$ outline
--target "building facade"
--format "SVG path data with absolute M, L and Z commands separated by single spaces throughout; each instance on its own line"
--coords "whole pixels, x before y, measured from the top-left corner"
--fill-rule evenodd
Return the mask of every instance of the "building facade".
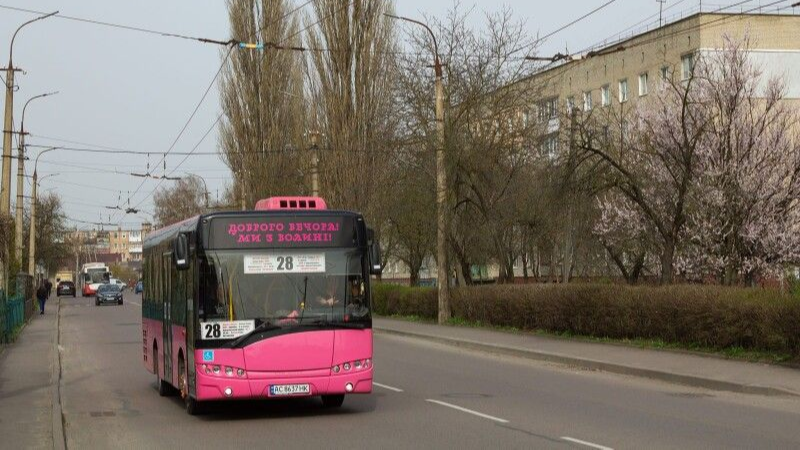
M 561 120 L 574 110 L 589 112 L 599 109 L 613 109 L 624 111 L 654 92 L 661 80 L 668 78 L 673 82 L 684 81 L 690 77 L 696 61 L 705 53 L 720 51 L 724 46 L 726 37 L 735 41 L 748 40 L 751 60 L 763 71 L 765 80 L 778 75 L 785 80 L 787 91 L 786 100 L 800 100 L 800 42 L 796 38 L 800 25 L 800 16 L 785 14 L 737 14 L 697 13 L 677 21 L 629 38 L 597 48 L 585 54 L 572 57 L 566 62 L 539 72 L 526 80 L 541 89 L 541 97 L 534 106 L 536 119 L 547 122 L 548 135 L 543 139 L 543 148 L 550 153 L 556 151 Z

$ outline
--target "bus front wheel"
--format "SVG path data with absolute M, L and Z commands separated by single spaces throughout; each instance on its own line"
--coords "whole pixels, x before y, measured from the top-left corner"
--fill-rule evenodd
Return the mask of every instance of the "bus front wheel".
M 337 395 L 322 395 L 322 399 L 323 407 L 328 408 L 335 408 L 339 407 L 343 404 L 344 398 L 344 394 Z
M 189 394 L 188 383 L 188 374 L 186 365 L 182 354 L 179 357 L 179 368 L 180 376 L 179 380 L 180 386 L 180 393 L 184 400 L 186 412 L 190 415 L 198 415 L 204 412 L 203 404 L 194 398 Z

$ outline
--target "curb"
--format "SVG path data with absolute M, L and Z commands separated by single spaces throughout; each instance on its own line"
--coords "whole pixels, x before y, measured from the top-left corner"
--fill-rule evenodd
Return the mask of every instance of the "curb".
M 60 340 L 60 298 L 56 297 L 56 326 L 53 353 L 53 360 L 51 365 L 52 407 L 52 436 L 53 448 L 59 450 L 66 450 L 66 438 L 64 430 L 64 422 L 60 391 L 61 387 L 61 367 Z
M 658 380 L 670 383 L 719 391 L 768 396 L 785 396 L 800 397 L 800 393 L 784 389 L 766 386 L 744 384 L 656 370 L 560 354 L 509 347 L 481 342 L 411 332 L 379 327 L 374 327 L 375 331 L 385 334 L 425 340 L 451 346 L 497 354 L 517 357 L 566 365 L 585 369 Z

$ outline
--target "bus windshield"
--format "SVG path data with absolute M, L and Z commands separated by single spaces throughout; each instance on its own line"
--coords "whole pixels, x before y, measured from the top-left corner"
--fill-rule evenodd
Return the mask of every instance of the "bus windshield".
M 94 284 L 98 283 L 102 283 L 108 280 L 106 274 L 108 273 L 106 269 L 88 269 L 84 275 L 84 279 L 86 283 Z
M 301 250 L 271 249 L 247 251 L 208 251 L 201 265 L 201 299 L 199 315 L 201 321 L 226 320 L 255 320 L 281 326 L 316 324 L 330 325 L 363 321 L 370 318 L 370 311 L 365 290 L 364 271 L 364 253 L 351 249 Z

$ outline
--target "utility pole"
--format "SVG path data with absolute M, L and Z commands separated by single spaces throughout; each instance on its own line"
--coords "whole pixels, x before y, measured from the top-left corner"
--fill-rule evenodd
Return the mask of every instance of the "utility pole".
M 20 70 L 13 67 L 13 47 L 15 39 L 20 30 L 27 25 L 54 15 L 58 13 L 58 11 L 45 15 L 43 15 L 26 22 L 19 26 L 12 37 L 9 54 L 9 61 L 6 70 L 6 91 L 3 146 L 2 181 L 0 184 L 0 213 L 5 214 L 10 214 L 11 156 L 11 134 L 13 126 L 13 105 L 14 83 L 14 74 L 15 70 Z
M 444 121 L 445 111 L 443 77 L 443 71 L 438 52 L 438 46 L 435 35 L 428 25 L 422 22 L 406 17 L 384 14 L 388 17 L 416 24 L 424 27 L 431 37 L 434 45 L 434 61 L 435 77 L 437 146 L 436 147 L 436 194 L 437 216 L 437 244 L 436 249 L 437 257 L 438 323 L 443 324 L 451 318 L 450 302 L 448 251 L 449 209 L 447 202 L 448 197 L 445 146 L 445 132 Z
M 12 141 L 11 136 L 13 129 L 13 113 L 14 73 L 19 70 L 13 67 L 13 48 L 15 39 L 20 30 L 27 25 L 54 15 L 58 13 L 58 11 L 46 15 L 43 15 L 28 21 L 19 26 L 14 33 L 11 40 L 9 54 L 9 61 L 6 70 L 6 91 L 3 134 L 3 144 L 2 163 L 0 171 L 0 214 L 10 214 L 11 156 L 11 151 Z M 8 284 L 7 267 L 5 261 L 7 261 L 8 250 L 8 246 L 3 246 L 0 250 L 4 260 L 0 262 L 0 284 L 6 293 L 8 292 Z
M 35 275 L 35 254 L 36 248 L 35 244 L 36 228 L 36 221 L 37 193 L 38 183 L 39 183 L 37 170 L 39 157 L 48 152 L 57 149 L 61 147 L 53 147 L 42 150 L 37 156 L 34 167 L 32 190 L 30 222 L 29 251 L 28 268 L 31 275 Z M 56 175 L 55 173 L 44 177 L 43 178 Z
M 24 126 L 26 109 L 33 100 L 57 94 L 57 92 L 51 92 L 32 97 L 24 104 L 22 115 L 19 136 L 18 162 L 15 219 L 15 256 L 21 271 L 22 263 L 23 241 L 23 214 L 24 192 L 24 171 L 25 149 L 25 138 L 26 134 Z
M 319 196 L 319 179 L 318 166 L 319 162 L 318 145 L 318 141 L 319 133 L 315 131 L 311 133 L 311 148 L 312 156 L 311 154 L 312 174 L 311 172 L 312 180 L 312 196 L 317 197 Z
M 659 3 L 659 27 L 663 26 L 662 25 L 663 15 L 663 6 L 666 1 L 667 0 L 657 0 L 655 1 Z

